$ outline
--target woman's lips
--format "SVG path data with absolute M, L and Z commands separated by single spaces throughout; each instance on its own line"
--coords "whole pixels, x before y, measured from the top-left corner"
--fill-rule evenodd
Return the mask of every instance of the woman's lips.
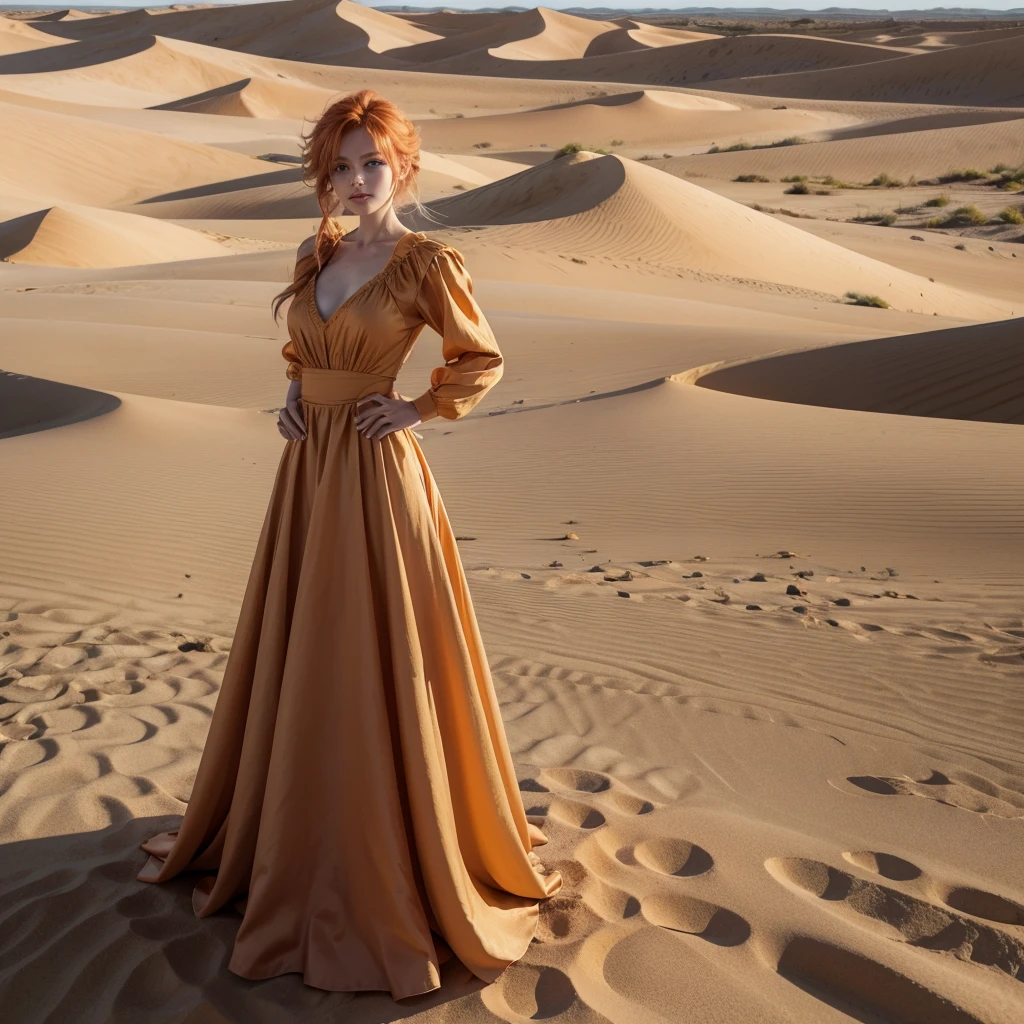
M 358 194 L 350 197 L 350 201 L 360 202 L 370 198 L 370 194 Z

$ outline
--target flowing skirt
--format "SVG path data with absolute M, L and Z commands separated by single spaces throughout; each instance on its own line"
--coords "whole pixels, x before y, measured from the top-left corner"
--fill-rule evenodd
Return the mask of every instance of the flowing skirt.
M 161 883 L 184 871 L 207 871 L 193 891 L 193 912 L 203 918 L 235 900 L 244 911 L 229 963 L 230 971 L 253 980 L 299 971 L 308 985 L 334 991 L 387 990 L 397 999 L 437 989 L 446 945 L 475 976 L 489 982 L 525 953 L 537 928 L 538 901 L 559 891 L 563 880 L 555 869 L 546 873 L 532 846 L 546 839 L 526 816 L 461 560 L 441 497 L 415 436 L 404 428 L 372 441 L 356 430 L 353 398 L 333 403 L 302 400 L 308 438 L 285 444 L 194 787 L 179 830 L 154 836 L 141 846 L 150 856 L 138 880 Z M 348 389 L 370 375 L 348 373 Z

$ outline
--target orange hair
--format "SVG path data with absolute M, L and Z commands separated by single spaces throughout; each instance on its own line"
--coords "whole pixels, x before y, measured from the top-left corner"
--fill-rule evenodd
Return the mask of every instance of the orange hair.
M 315 237 L 314 250 L 315 261 L 300 268 L 297 262 L 294 282 L 273 298 L 273 314 L 276 322 L 282 304 L 291 296 L 300 292 L 321 268 L 325 259 L 333 250 L 342 233 L 340 226 L 332 215 L 340 204 L 331 184 L 331 175 L 343 135 L 351 129 L 365 128 L 395 173 L 403 158 L 407 163 L 407 172 L 402 178 L 395 174 L 392 201 L 407 194 L 412 197 L 412 205 L 421 209 L 416 179 L 420 168 L 420 141 L 416 127 L 397 106 L 370 89 L 363 89 L 335 101 L 318 118 L 309 133 L 302 135 L 302 176 L 305 183 L 315 187 L 322 218 Z

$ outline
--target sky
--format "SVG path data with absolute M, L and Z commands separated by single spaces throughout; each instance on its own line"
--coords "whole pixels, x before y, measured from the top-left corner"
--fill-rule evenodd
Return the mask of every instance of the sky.
M 984 2 L 947 3 L 941 6 L 935 3 L 918 0 L 859 0 L 848 8 L 863 11 L 897 11 L 926 10 L 934 12 L 933 17 L 942 17 L 942 10 L 1024 11 L 1024 0 L 988 0 Z M 529 2 L 517 3 L 517 7 L 542 6 L 557 10 L 569 8 L 610 8 L 614 10 L 636 10 L 661 6 L 648 0 L 626 0 L 620 4 L 604 3 L 587 3 L 554 1 L 535 5 Z M 731 8 L 723 5 L 721 9 L 742 11 L 750 8 L 779 11 L 819 11 L 829 8 L 843 8 L 834 0 L 809 0 L 800 4 L 775 5 L 752 2 Z M 499 8 L 499 3 L 487 4 L 483 2 L 426 2 L 422 0 L 396 0 L 395 6 L 403 5 L 412 8 L 436 8 L 442 6 L 460 10 L 471 10 L 489 7 Z M 36 6 L 30 1 L 19 3 L 15 0 L 0 0 L 0 10 L 6 8 L 23 9 Z M 123 8 L 131 6 L 123 0 L 115 0 L 109 4 L 96 0 L 91 3 L 87 1 L 80 6 L 92 7 L 109 6 Z M 64 4 L 52 1 L 38 6 L 49 8 L 76 7 L 74 0 L 67 0 Z M 678 8 L 669 3 L 664 5 L 667 10 L 683 9 L 687 6 L 701 6 L 698 0 L 685 0 Z M 140 1 L 138 7 L 170 6 L 166 3 Z M 223 6 L 242 6 L 247 0 L 233 0 Z M 372 7 L 377 5 L 358 0 L 364 6 Z M 200 0 L 220 5 L 219 0 Z

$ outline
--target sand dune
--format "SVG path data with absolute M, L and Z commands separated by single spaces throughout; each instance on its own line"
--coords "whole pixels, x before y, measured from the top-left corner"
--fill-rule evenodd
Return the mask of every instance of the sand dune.
M 111 411 L 120 405 L 120 400 L 113 395 L 16 373 L 0 370 L 0 438 L 6 438 L 81 422 Z
M 221 256 L 226 252 L 219 242 L 195 231 L 136 215 L 70 204 L 66 204 L 0 223 L 0 257 L 12 263 L 75 267 L 112 267 Z
M 815 238 L 796 228 L 683 180 L 671 178 L 639 162 L 584 152 L 534 167 L 463 195 L 437 201 L 433 208 L 446 224 L 518 224 L 518 232 L 505 231 L 505 239 L 525 246 L 543 247 L 542 237 L 556 239 L 559 250 L 583 257 L 636 259 L 733 280 L 759 281 L 840 297 L 848 290 L 882 295 L 894 307 L 929 314 L 990 318 L 1012 315 L 1011 305 L 943 286 Z
M 1012 120 L 937 129 L 874 135 L 758 151 L 742 151 L 675 158 L 664 163 L 680 173 L 731 179 L 740 174 L 754 171 L 773 178 L 798 174 L 822 176 L 830 174 L 841 180 L 866 183 L 883 171 L 904 180 L 912 174 L 921 179 L 942 175 L 951 170 L 972 167 L 988 168 L 1000 162 L 1015 166 L 1024 151 L 1024 118 Z
M 978 29 L 963 31 L 914 32 L 903 34 L 890 34 L 869 30 L 851 33 L 843 33 L 840 38 L 883 45 L 895 45 L 907 48 L 941 48 L 962 46 L 1002 39 L 1014 38 L 1024 34 L 1024 28 L 1010 28 Z
M 155 105 L 152 109 L 176 110 L 239 117 L 316 119 L 337 95 L 334 91 L 297 83 L 275 82 L 260 78 L 244 78 L 236 81 L 162 104 Z
M 33 51 L 52 46 L 66 43 L 66 41 L 52 37 L 30 24 L 14 21 L 8 18 L 0 18 L 0 55 Z
M 20 55 L 0 61 L 4 89 L 40 96 L 66 97 L 84 89 L 89 102 L 128 106 L 154 106 L 190 95 L 237 82 L 241 72 L 261 73 L 257 63 L 235 60 L 212 47 L 202 47 L 154 36 L 145 36 L 126 40 L 77 43 L 53 49 L 35 63 L 44 65 L 36 71 L 25 71 L 32 65 Z
M 1024 63 L 1020 59 L 1020 40 L 1012 37 L 996 39 L 972 45 L 901 57 L 868 67 L 832 67 L 807 75 L 761 72 L 742 72 L 734 77 L 721 76 L 714 87 L 723 91 L 789 98 L 836 98 L 873 101 L 1007 105 L 1020 104 L 1024 99 Z
M 615 31 L 610 31 L 594 39 L 583 56 L 591 57 L 667 46 L 718 38 L 722 37 L 716 33 L 670 28 L 647 24 L 631 19 L 616 19 L 612 23 L 620 27 Z
M 579 17 L 542 7 L 514 13 L 473 30 L 450 34 L 438 40 L 407 48 L 398 56 L 412 64 L 428 64 L 479 52 L 505 60 L 542 61 L 572 60 L 588 56 L 597 40 L 609 34 L 618 35 L 623 31 L 611 22 Z
M 998 122 L 1020 120 L 1020 108 L 961 109 L 936 113 L 927 113 L 916 116 L 898 117 L 886 120 L 872 120 L 867 123 L 841 127 L 829 131 L 827 141 L 885 135 L 897 135 L 907 132 L 961 127 L 978 124 L 994 124 Z
M 275 2 L 247 4 L 243 20 L 229 7 L 218 5 L 186 10 L 143 10 L 97 17 L 85 22 L 49 24 L 46 30 L 64 38 L 80 40 L 128 41 L 156 35 L 264 56 L 329 63 L 346 63 L 345 57 L 359 54 L 372 55 L 429 41 L 436 36 L 401 19 L 348 0 L 291 0 L 287 3 Z
M 9 104 L 0 104 L 0 125 L 7 138 L 0 160 L 0 177 L 51 201 L 77 202 L 102 207 L 133 203 L 164 192 L 222 181 L 255 179 L 267 174 L 268 164 L 242 155 L 135 130 Z M 52 139 L 61 138 L 63 145 L 55 152 Z M 81 160 L 83 150 L 91 155 L 88 161 Z
M 789 135 L 837 129 L 861 118 L 843 112 L 792 108 L 781 110 L 744 108 L 725 99 L 666 90 L 646 89 L 545 106 L 539 109 L 481 115 L 471 118 L 450 118 L 425 121 L 419 130 L 425 144 L 436 150 L 462 152 L 475 147 L 515 151 L 545 146 L 557 149 L 571 141 L 595 148 L 611 145 L 628 149 L 644 146 L 706 144 L 738 134 L 751 141 L 775 141 Z
M 757 35 L 694 41 L 647 50 L 579 58 L 568 63 L 564 60 L 513 61 L 494 56 L 485 48 L 431 61 L 417 60 L 416 65 L 420 70 L 457 75 L 474 74 L 540 78 L 576 77 L 582 80 L 700 87 L 705 83 L 747 75 L 777 76 L 787 73 L 866 64 L 896 59 L 899 54 L 886 47 L 793 35 Z
M 1005 423 L 1024 424 L 1024 356 L 1020 342 L 1024 321 L 1017 319 L 900 337 L 864 341 L 759 359 L 717 369 L 697 379 L 701 386 L 763 399 L 865 411 Z

